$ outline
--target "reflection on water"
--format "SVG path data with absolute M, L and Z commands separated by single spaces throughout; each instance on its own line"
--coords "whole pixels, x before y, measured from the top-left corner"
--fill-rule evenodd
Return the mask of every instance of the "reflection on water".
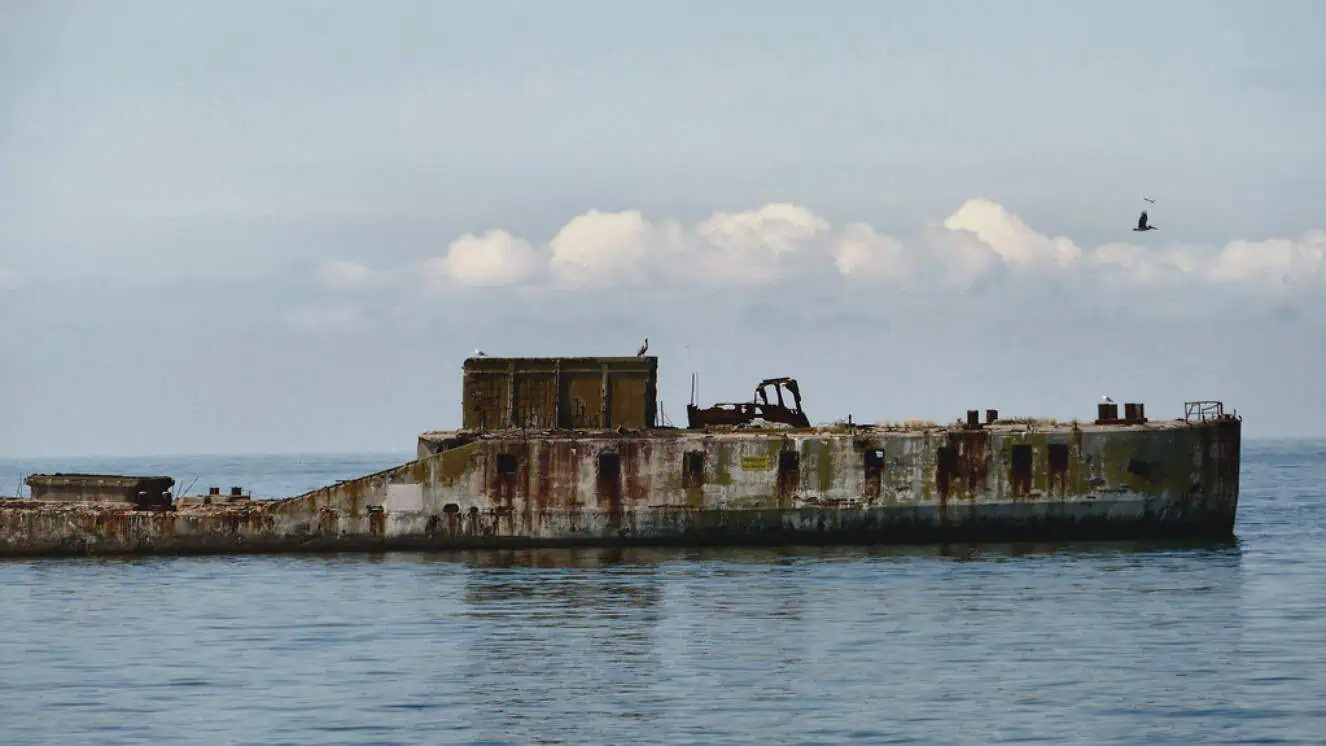
M 1040 555 L 1053 555 L 1060 558 L 1159 553 L 1179 551 L 1202 552 L 1238 557 L 1241 545 L 1237 538 L 1221 539 L 1185 539 L 1133 541 L 954 544 L 886 546 L 867 546 L 693 547 L 575 548 L 464 550 L 418 553 L 390 553 L 400 561 L 459 562 L 471 567 L 522 568 L 609 568 L 621 565 L 653 565 L 673 563 L 699 563 L 781 565 L 809 562 L 855 562 L 883 558 L 943 558 L 952 560 L 984 562 Z
M 558 549 L 362 555 L 29 560 L 0 562 L 0 721 L 5 743 L 365 744 L 878 743 L 1320 743 L 1326 722 L 1319 698 L 1326 686 L 1326 597 L 1317 591 L 1326 563 L 1323 463 L 1307 459 L 1284 471 L 1268 467 L 1289 457 L 1249 461 L 1239 541 L 869 547 Z
M 467 574 L 462 597 L 470 620 L 474 620 L 474 636 L 470 639 L 467 678 L 482 679 L 500 671 L 504 685 L 478 691 L 478 708 L 511 712 L 515 720 L 534 726 L 564 698 L 571 698 L 582 707 L 591 703 L 627 717 L 649 720 L 654 710 L 636 705 L 648 686 L 634 671 L 656 669 L 661 663 L 660 628 L 664 581 L 655 568 L 626 569 L 605 573 L 573 574 L 478 568 Z

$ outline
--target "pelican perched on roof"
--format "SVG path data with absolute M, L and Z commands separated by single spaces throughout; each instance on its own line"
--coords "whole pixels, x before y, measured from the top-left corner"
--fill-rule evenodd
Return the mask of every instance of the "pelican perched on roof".
M 636 354 L 636 356 L 644 356 L 648 349 L 648 339 L 649 338 L 645 337 L 643 345 L 639 349 Z

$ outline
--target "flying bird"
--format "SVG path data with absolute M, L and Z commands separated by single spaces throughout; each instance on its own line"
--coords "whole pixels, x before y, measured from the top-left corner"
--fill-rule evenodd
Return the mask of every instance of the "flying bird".
M 1102 403 L 1114 403 L 1112 399 L 1106 395 L 1102 395 L 1101 400 Z
M 1141 213 L 1137 226 L 1132 230 L 1137 231 L 1145 231 L 1159 229 L 1156 227 L 1148 224 L 1148 216 L 1147 211 L 1143 210 Z
M 1144 200 L 1149 203 L 1154 204 L 1157 202 L 1154 199 L 1143 197 Z
M 635 356 L 644 356 L 648 348 L 648 338 L 646 337 L 642 346 L 641 346 Z
M 486 356 L 486 354 L 481 350 L 476 348 L 473 353 L 474 356 Z

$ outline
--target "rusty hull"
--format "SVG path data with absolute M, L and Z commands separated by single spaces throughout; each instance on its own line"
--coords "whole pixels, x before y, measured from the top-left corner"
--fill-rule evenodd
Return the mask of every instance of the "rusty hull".
M 0 501 L 0 555 L 318 551 L 590 545 L 904 543 L 1231 536 L 1238 500 L 1241 421 L 1225 417 L 1201 422 L 1155 421 L 1131 425 L 1049 425 L 1000 421 L 978 427 L 853 427 L 739 432 L 678 430 L 425 433 L 420 439 L 420 458 L 381 472 L 283 500 L 150 511 L 108 506 L 15 500 Z
M 687 405 L 688 428 L 701 429 L 714 426 L 728 426 L 753 422 L 758 419 L 807 429 L 811 425 L 801 406 L 801 397 L 797 381 L 790 377 L 763 379 L 756 387 L 751 400 L 746 402 L 721 402 L 706 408 L 699 407 L 692 402 Z M 774 397 L 768 396 L 771 389 Z

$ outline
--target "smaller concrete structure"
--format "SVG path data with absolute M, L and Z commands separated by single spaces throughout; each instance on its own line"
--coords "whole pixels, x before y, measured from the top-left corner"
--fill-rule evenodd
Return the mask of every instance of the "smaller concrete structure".
M 169 476 L 142 476 L 91 474 L 32 474 L 25 481 L 31 491 L 32 500 L 52 502 L 85 502 L 132 505 L 140 509 L 165 508 L 170 506 L 172 501 L 171 490 L 175 481 Z
M 482 357 L 470 357 L 463 363 L 462 428 L 475 430 L 536 429 L 641 429 L 655 427 L 657 394 L 657 357 Z
M 232 486 L 227 495 L 222 495 L 219 487 L 210 487 L 207 495 L 183 496 L 176 500 L 176 507 L 189 507 L 209 505 L 216 505 L 246 502 L 251 501 L 251 495 L 244 493 L 242 488 L 238 486 Z

